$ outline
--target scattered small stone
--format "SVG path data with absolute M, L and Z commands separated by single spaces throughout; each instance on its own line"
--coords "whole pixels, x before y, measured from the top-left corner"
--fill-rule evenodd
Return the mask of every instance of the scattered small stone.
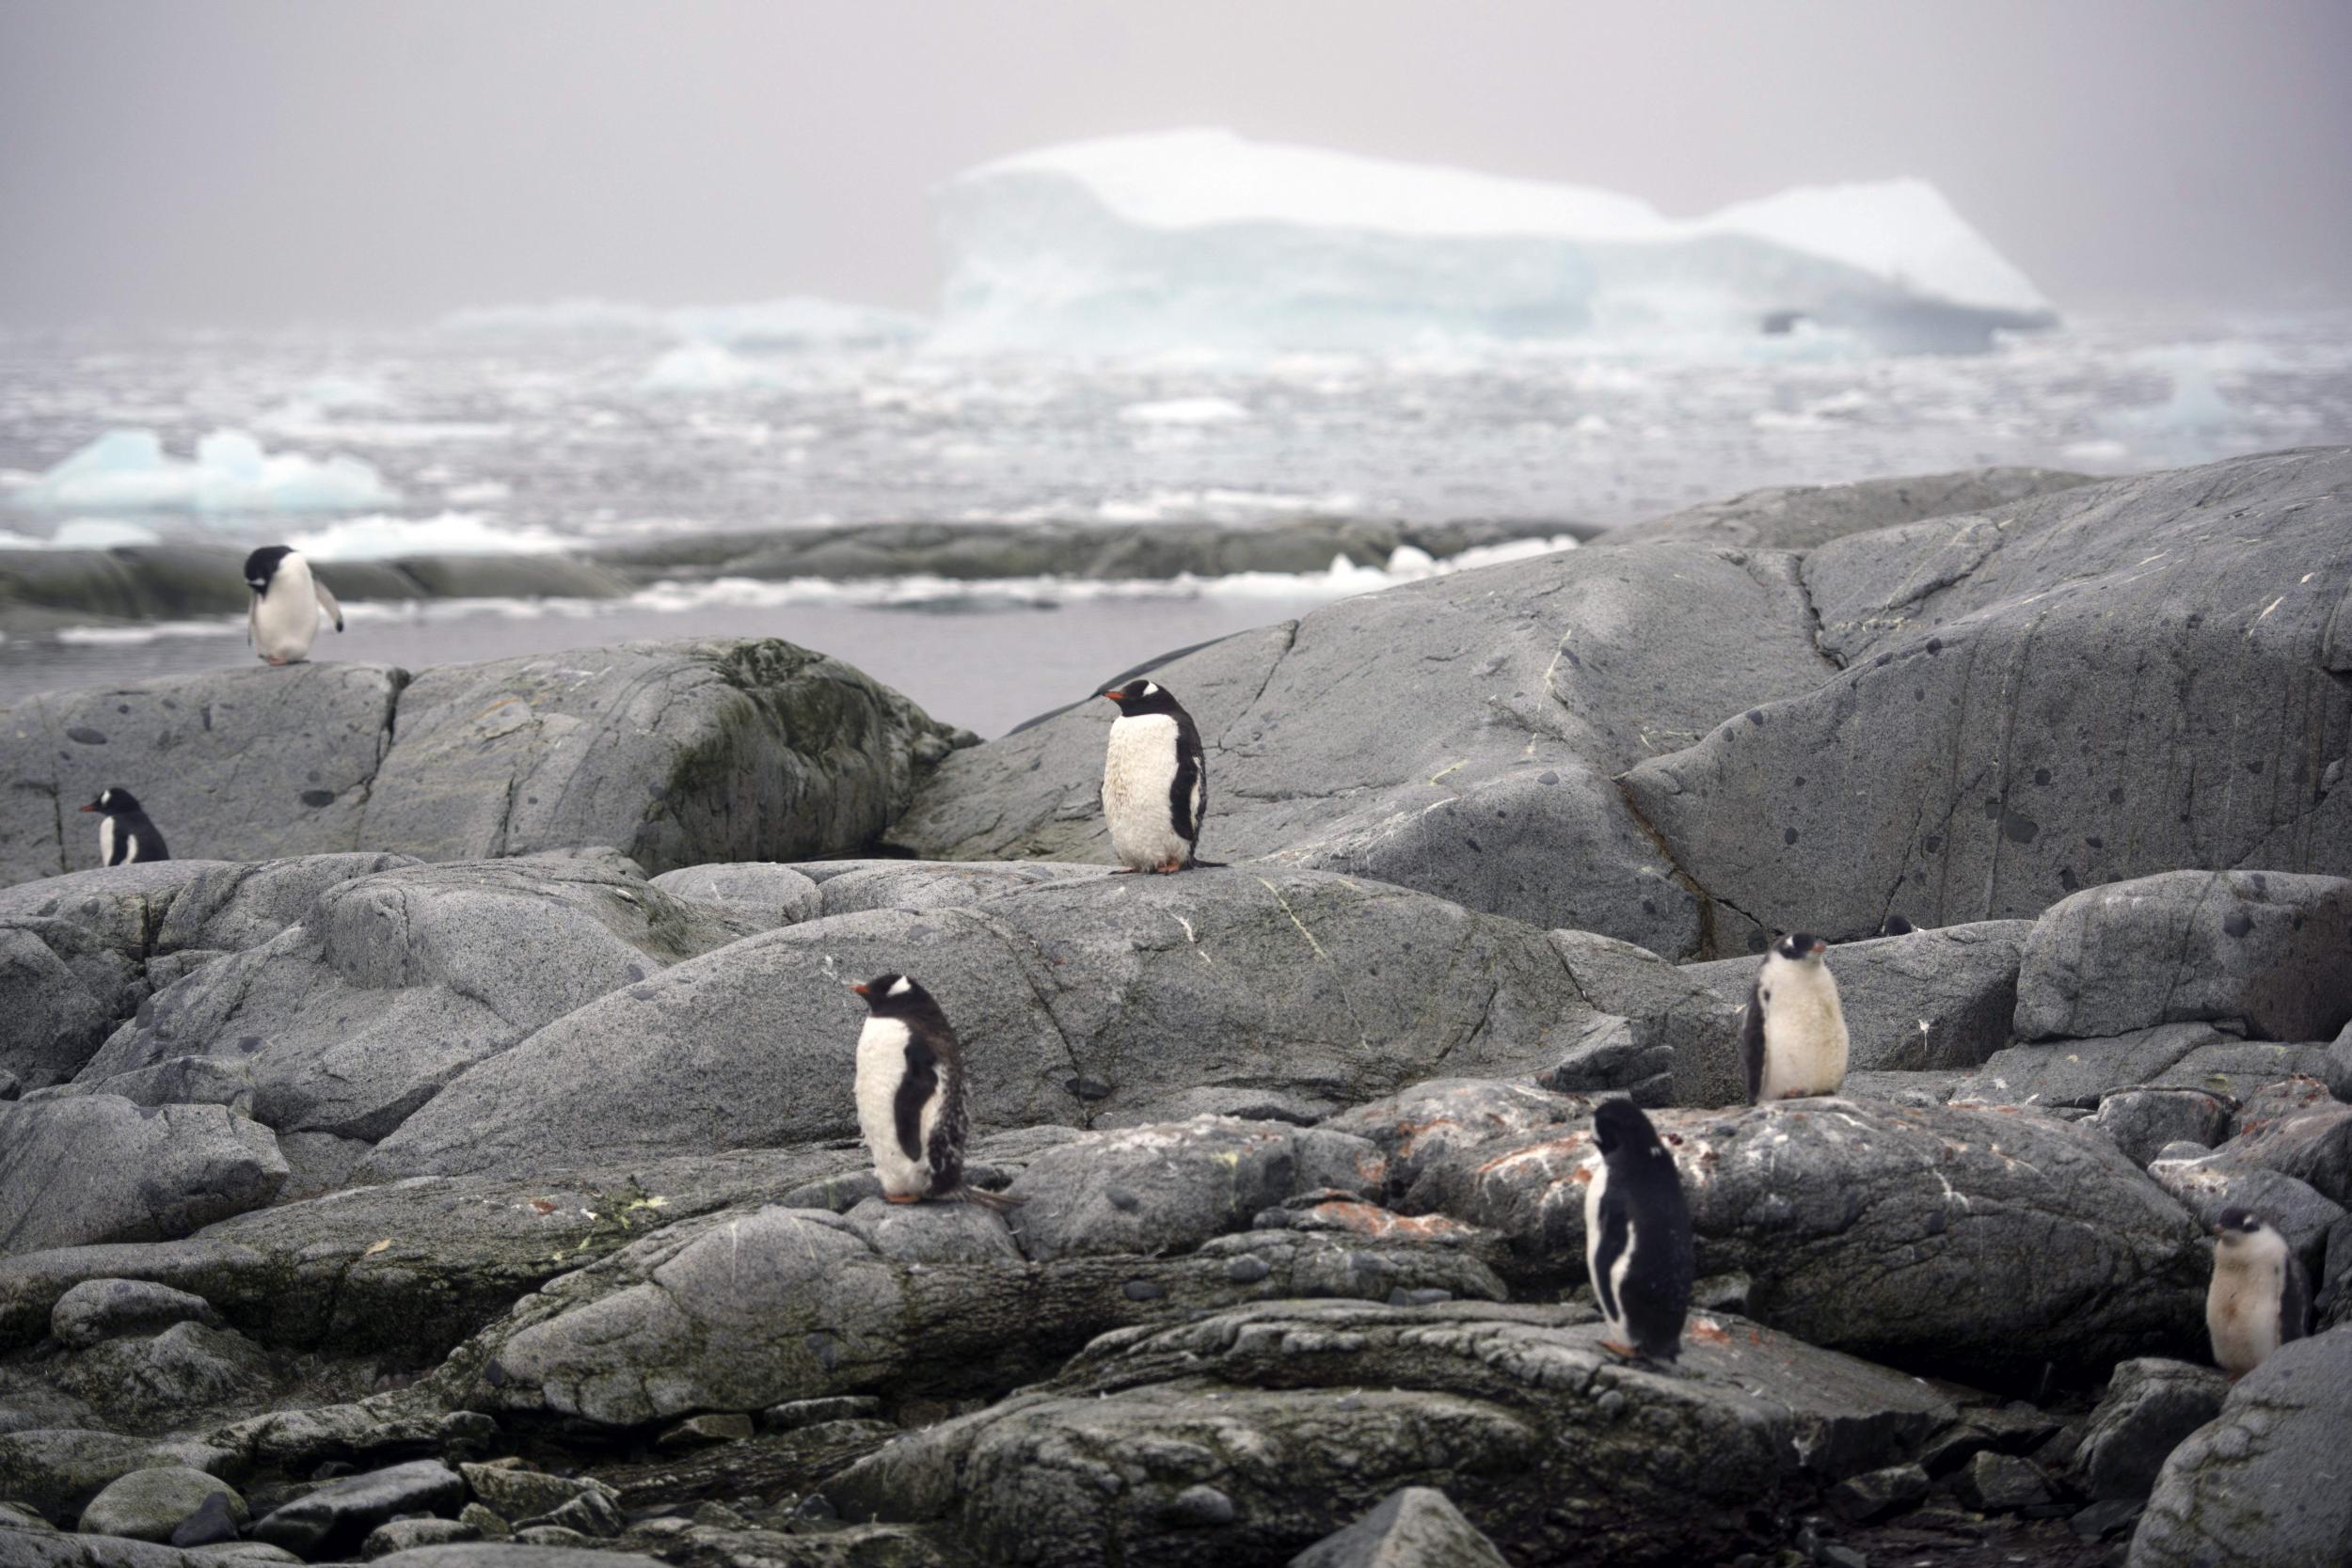
M 2137 1523 L 2143 1511 L 2142 1503 L 2127 1499 L 2108 1499 L 2093 1503 L 2071 1515 L 2070 1526 L 2074 1533 L 2086 1540 L 2099 1540 L 2110 1537 L 2128 1529 Z
M 483 1540 L 502 1540 L 511 1537 L 512 1528 L 508 1520 L 480 1502 L 469 1502 L 458 1513 L 459 1520 L 473 1526 Z
M 1251 1256 L 1235 1257 L 1228 1261 L 1225 1271 L 1228 1281 L 1238 1284 L 1251 1284 L 1265 1280 L 1272 1272 L 1270 1264 L 1262 1258 Z
M 1453 1291 L 1439 1288 L 1427 1288 L 1408 1289 L 1400 1287 L 1391 1291 L 1387 1303 L 1393 1307 L 1423 1307 L 1453 1300 Z
M 246 1516 L 246 1503 L 218 1478 L 196 1469 L 178 1466 L 157 1466 L 132 1470 L 106 1484 L 81 1512 L 80 1528 L 82 1533 L 123 1537 L 155 1543 L 170 1542 L 177 1529 L 216 1497 L 230 1525 L 228 1537 L 211 1536 L 211 1540 L 235 1537 L 235 1526 Z
M 1813 1560 L 1824 1568 L 1868 1568 L 1869 1560 L 1865 1553 L 1838 1543 L 1823 1542 L 1817 1545 Z
M 1958 1475 L 1954 1488 L 1961 1499 L 1971 1507 L 1986 1513 L 2014 1513 L 2052 1501 L 2047 1479 L 2032 1462 L 2016 1456 L 1987 1451 L 1975 1455 Z
M 596 1542 L 580 1532 L 558 1526 L 543 1525 L 517 1531 L 514 1538 L 516 1544 L 524 1545 L 583 1548 L 593 1547 Z
M 1614 1422 L 1624 1412 L 1629 1402 L 1623 1392 L 1613 1388 L 1602 1394 L 1595 1403 L 1605 1419 Z
M 474 1497 L 503 1519 L 512 1523 L 538 1522 L 584 1494 L 595 1493 L 611 1497 L 618 1495 L 602 1482 L 583 1478 L 567 1478 L 510 1466 L 467 1464 L 459 1467 Z
M 2093 1498 L 2139 1501 L 2149 1495 L 2166 1459 L 2184 1438 L 2219 1415 L 2228 1385 L 2217 1370 L 2161 1358 L 2139 1358 L 2118 1364 L 2083 1442 L 2081 1467 Z
M 459 1520 L 427 1516 L 395 1519 L 376 1528 L 364 1539 L 359 1551 L 363 1560 L 414 1548 L 469 1542 L 480 1539 L 480 1531 L 473 1526 Z
M 1294 1217 L 1290 1211 L 1279 1206 L 1263 1209 L 1252 1216 L 1252 1228 L 1263 1230 L 1290 1228 L 1294 1222 Z
M 315 1560 L 357 1548 L 376 1527 L 403 1514 L 453 1513 L 466 1501 L 466 1481 L 454 1471 L 429 1458 L 337 1480 L 274 1511 L 256 1525 L 253 1533 L 259 1539 Z
M 517 1522 L 517 1533 L 541 1526 L 555 1526 L 573 1530 L 589 1537 L 609 1538 L 620 1534 L 627 1527 L 627 1520 L 612 1497 L 600 1487 L 580 1493 L 544 1516 Z
M 1166 1287 L 1156 1282 L 1145 1280 L 1128 1280 L 1122 1286 L 1122 1293 L 1128 1300 L 1140 1302 L 1163 1299 L 1167 1293 Z
M 69 1348 L 81 1349 L 119 1336 L 153 1334 L 184 1321 L 217 1325 L 218 1316 L 203 1297 L 150 1281 L 113 1278 L 86 1280 L 66 1291 L 51 1310 L 51 1334 Z
M 694 1511 L 691 1517 L 693 1525 L 702 1527 L 727 1529 L 745 1529 L 750 1528 L 749 1521 L 730 1508 L 716 1502 L 706 1502 Z
M 1229 1496 L 1216 1488 L 1205 1485 L 1195 1485 L 1181 1491 L 1167 1506 L 1164 1515 L 1169 1523 L 1182 1527 L 1209 1528 L 1230 1524 L 1236 1516 L 1236 1506 Z
M 1905 1465 L 1868 1472 L 1848 1478 L 1831 1489 L 1827 1497 L 1828 1505 L 1842 1517 L 1853 1523 L 1874 1523 L 1900 1513 L 1927 1498 L 1931 1485 L 1926 1470 L 1917 1465 Z
M 655 1442 L 658 1448 L 673 1451 L 695 1449 L 748 1439 L 754 1435 L 753 1418 L 743 1413 L 728 1412 L 705 1414 L 690 1418 L 662 1432 Z
M 793 1517 L 800 1520 L 814 1523 L 831 1523 L 838 1520 L 838 1512 L 829 1497 L 818 1492 L 813 1492 L 801 1498 L 792 1511 Z
M 173 1529 L 169 1537 L 169 1545 L 184 1549 L 237 1540 L 246 1514 L 245 1502 L 225 1489 L 215 1491 Z
M 789 1402 L 770 1407 L 761 1413 L 759 1423 L 762 1430 L 770 1432 L 790 1431 L 838 1420 L 880 1418 L 882 1402 L 875 1396 L 858 1395 L 829 1397 Z

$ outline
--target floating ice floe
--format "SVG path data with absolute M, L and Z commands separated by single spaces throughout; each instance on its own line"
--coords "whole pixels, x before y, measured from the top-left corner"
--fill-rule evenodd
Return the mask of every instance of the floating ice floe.
M 1252 417 L 1249 409 L 1233 400 L 1219 396 L 1197 396 L 1127 404 L 1120 409 L 1118 418 L 1124 422 L 1148 425 L 1200 425 L 1246 421 Z
M 268 453 L 253 436 L 241 431 L 219 430 L 199 440 L 193 461 L 168 455 L 152 430 L 120 430 L 107 433 L 8 495 L 9 505 L 39 510 L 249 512 L 348 510 L 392 503 L 398 498 L 369 463 L 341 454 L 319 459 L 293 452 Z
M 144 546 L 161 543 L 161 536 L 152 530 L 137 524 L 108 518 L 73 518 L 59 525 L 48 538 L 31 536 L 8 530 L 0 530 L 0 550 L 28 550 L 103 549 L 125 546 Z
M 779 385 L 775 372 L 716 342 L 698 341 L 682 344 L 661 355 L 640 379 L 639 386 L 645 390 L 675 392 L 731 391 Z
M 484 336 L 645 338 L 670 337 L 738 348 L 778 351 L 887 346 L 911 342 L 922 337 L 930 325 L 924 318 L 902 311 L 806 296 L 730 305 L 669 309 L 591 298 L 574 298 L 541 304 L 510 305 L 460 310 L 441 319 L 443 331 Z
M 429 517 L 373 515 L 352 518 L 289 538 L 286 542 L 311 559 L 322 562 L 373 560 L 428 555 L 560 554 L 578 543 L 537 525 L 505 528 L 478 514 L 451 512 Z
M 1056 146 L 984 165 L 947 182 L 937 198 L 949 270 L 937 344 L 956 351 L 1010 348 L 1128 354 L 1193 346 L 1395 351 L 1456 338 L 1523 340 L 1602 338 L 1688 352 L 1707 344 L 1814 334 L 1880 352 L 1984 349 L 1996 329 L 2047 326 L 2057 320 L 2042 295 L 1928 183 L 1915 180 L 1802 188 L 1681 220 L 1619 193 L 1245 140 L 1224 131 L 1180 131 Z

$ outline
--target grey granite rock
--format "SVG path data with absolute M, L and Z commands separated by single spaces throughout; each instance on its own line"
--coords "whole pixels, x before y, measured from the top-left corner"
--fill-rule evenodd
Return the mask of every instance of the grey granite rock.
M 2020 1038 L 2105 1037 L 2172 1022 L 2217 1022 L 2240 1026 L 2250 1038 L 2282 1041 L 2326 1040 L 2352 1017 L 2352 879 L 2248 871 L 2221 873 L 2177 872 L 2085 890 L 2053 907 L 2032 929 L 2019 980 L 2016 1031 Z
M 1999 1050 L 1956 1087 L 1952 1100 L 1962 1104 L 2098 1108 L 2111 1092 L 2146 1087 L 2176 1087 L 2227 1093 L 2227 1086 L 2208 1085 L 2202 1070 L 2182 1071 L 2182 1064 L 2206 1050 L 2234 1051 L 2239 1044 L 2206 1024 L 2175 1023 L 2097 1039 L 2047 1041 Z
M 340 882 L 322 892 L 297 924 L 257 948 L 209 963 L 155 996 L 82 1070 L 75 1086 L 148 1102 L 224 1098 L 278 1131 L 371 1141 L 385 1136 L 463 1069 L 599 996 L 744 936 L 753 927 L 715 909 L 677 899 L 619 871 L 586 861 L 538 858 L 404 867 Z
M 1425 1485 L 1401 1488 L 1354 1522 L 1292 1558 L 1288 1568 L 1505 1568 L 1505 1560 L 1490 1541 L 1464 1517 L 1441 1491 Z
M 1521 1084 L 1475 1079 L 1438 1079 L 1421 1084 L 1330 1117 L 1324 1126 L 1370 1141 L 1386 1157 L 1389 1192 L 1403 1196 L 1434 1161 L 1470 1148 L 1538 1130 L 1569 1130 L 1580 1126 L 1590 1117 L 1591 1101 Z
M 939 1522 L 982 1558 L 1020 1553 L 1042 1566 L 1087 1562 L 1102 1540 L 1119 1539 L 1133 1559 L 1178 1565 L 1279 1560 L 1351 1523 L 1401 1485 L 1440 1485 L 1502 1550 L 1526 1560 L 1725 1560 L 1746 1543 L 1746 1510 L 1774 1506 L 1785 1483 L 1826 1481 L 1896 1461 L 1951 1413 L 1940 1395 L 1917 1382 L 1729 1319 L 1690 1338 L 1679 1377 L 1626 1367 L 1599 1348 L 1601 1324 L 1565 1325 L 1558 1308 L 1452 1303 L 1422 1308 L 1293 1301 L 1236 1308 L 1195 1322 L 1099 1338 L 1055 1380 L 980 1412 L 925 1429 L 860 1460 L 824 1489 L 846 1516 Z M 1221 1523 L 1174 1505 L 1194 1488 L 1213 1488 L 1232 1505 Z
M 2082 1124 L 2110 1138 L 2135 1163 L 2146 1166 L 2169 1144 L 2185 1140 L 2210 1148 L 2225 1138 L 2233 1119 L 2229 1107 L 2206 1090 L 2172 1087 L 2124 1090 L 2102 1095 L 2096 1113 Z
M 183 1321 L 151 1337 L 130 1336 L 107 1339 L 70 1356 L 54 1375 L 58 1387 L 87 1402 L 115 1426 L 129 1431 L 168 1431 L 186 1427 L 199 1411 L 242 1414 L 269 1402 L 279 1379 L 262 1351 L 235 1331 Z
M 2286 1345 L 2230 1390 L 2217 1418 L 2191 1434 L 2168 1457 L 2130 1548 L 2129 1568 L 2265 1568 L 2342 1562 L 2352 1556 L 2352 1489 L 2341 1484 L 2344 1457 L 2352 1449 L 2352 1332 L 2338 1330 Z
M 2152 1178 L 2188 1210 L 2201 1227 L 2210 1229 L 2223 1209 L 2233 1206 L 2249 1209 L 2275 1227 L 2302 1259 L 2314 1282 L 2323 1280 L 2323 1263 L 2329 1232 L 2347 1219 L 2346 1211 L 2299 1180 L 2235 1158 L 2227 1145 L 2208 1153 L 2181 1158 L 2169 1148 L 2147 1167 Z
M 2169 1196 L 2105 1139 L 2042 1117 L 1954 1107 L 1900 1107 L 1840 1097 L 1724 1112 L 1667 1110 L 1650 1114 L 1685 1176 L 1702 1275 L 1746 1275 L 1748 1314 L 1818 1344 L 1949 1377 L 2001 1384 L 2038 1380 L 2045 1363 L 2087 1369 L 2163 1344 L 2187 1352 L 2201 1342 L 2207 1257 L 2198 1228 Z M 1505 1237 L 1514 1281 L 1534 1285 L 1581 1278 L 1583 1243 L 1582 1193 L 1594 1154 L 1587 1128 L 1548 1128 L 1449 1151 L 1427 1164 L 1401 1207 L 1442 1213 Z
M 281 1506 L 255 1523 L 252 1533 L 258 1539 L 316 1560 L 357 1549 L 375 1528 L 404 1513 L 454 1513 L 466 1499 L 466 1485 L 457 1473 L 437 1460 L 427 1458 L 341 1479 Z
M 0 1476 L 7 1476 L 9 1500 L 27 1505 L 56 1523 L 71 1523 L 111 1482 L 138 1469 L 182 1467 L 202 1471 L 233 1483 L 244 1474 L 242 1456 L 223 1448 L 191 1440 L 156 1440 L 89 1430 L 44 1428 L 0 1433 Z
M 2352 1106 L 2333 1101 L 2316 1079 L 2296 1079 L 2249 1099 L 2238 1120 L 2236 1136 L 2216 1149 L 2217 1158 L 2231 1164 L 2273 1170 L 2296 1179 L 2339 1205 L 2352 1205 Z
M 83 1510 L 78 1528 L 83 1533 L 126 1537 L 149 1542 L 170 1543 L 179 1526 L 215 1496 L 226 1497 L 230 1516 L 241 1524 L 247 1514 L 243 1497 L 215 1475 L 183 1466 L 158 1466 L 131 1471 L 107 1484 Z
M 1844 671 L 1809 690 L 1720 721 L 1696 743 L 1631 766 L 1624 787 L 1686 874 L 1709 895 L 1718 947 L 1774 927 L 1839 938 L 1872 932 L 1891 910 L 1931 927 L 2033 915 L 2075 890 L 2187 867 L 2352 875 L 2352 795 L 2340 788 L 2352 735 L 2352 653 L 2340 606 L 2352 554 L 2352 450 L 2334 448 L 2251 457 L 2073 488 L 1977 513 L 1880 529 L 1823 544 L 1803 562 L 1822 648 Z M 1861 781 L 1869 809 L 1857 813 L 1851 793 L 1826 781 Z
M 2120 1363 L 2093 1416 L 2078 1456 L 2078 1465 L 2096 1498 L 2137 1500 L 2148 1497 L 2168 1456 L 2184 1439 L 2219 1415 L 2228 1385 L 2221 1373 L 2212 1368 L 2155 1358 L 2139 1358 Z
M 1981 467 L 1937 474 L 1870 480 L 1838 484 L 1780 486 L 1753 491 L 1608 531 L 1593 542 L 1603 546 L 1669 541 L 1743 548 L 1809 550 L 1849 535 L 1931 518 L 1975 513 L 2092 483 L 2089 475 L 2029 467 Z
M 358 1556 L 363 1560 L 375 1560 L 414 1549 L 478 1541 L 482 1534 L 475 1526 L 454 1519 L 425 1517 L 398 1518 L 376 1527 L 362 1542 Z
M 85 1280 L 65 1292 L 51 1310 L 51 1334 L 68 1348 L 82 1349 L 119 1336 L 153 1334 L 182 1322 L 218 1323 L 217 1315 L 202 1297 L 151 1281 L 109 1278 Z
M 1108 1113 L 1167 1114 L 1171 1097 L 1221 1086 L 1295 1093 L 1333 1111 L 1424 1077 L 1433 1060 L 1481 1076 L 1531 1071 L 1556 1059 L 1559 1042 L 1590 1012 L 1543 932 L 1404 890 L 1312 872 L 1236 868 L 1163 877 L 1089 878 L 1037 885 L 976 905 L 930 911 L 876 910 L 762 934 L 585 1006 L 461 1077 L 374 1151 L 358 1174 L 374 1179 L 426 1172 L 557 1170 L 595 1158 L 636 1159 L 685 1149 L 785 1145 L 853 1135 L 850 1052 L 864 1015 L 846 982 L 892 970 L 914 974 L 938 998 L 962 1042 L 980 1129 L 1076 1123 Z
M 721 863 L 677 868 L 651 879 L 653 886 L 675 897 L 721 909 L 759 929 L 774 928 L 815 918 L 820 910 L 817 883 L 791 866 L 769 863 Z
M 1748 707 L 1805 693 L 1836 673 L 1818 652 L 1793 558 L 1673 545 L 1646 550 L 1578 551 L 1455 575 L 1333 605 L 1295 622 L 1226 640 L 1152 668 L 1201 725 L 1212 791 L 1200 852 L 1222 861 L 1258 858 L 1380 879 L 1543 927 L 1603 932 L 1676 959 L 1697 955 L 1700 909 L 1611 781 L 1635 760 L 1682 744 Z M 1024 858 L 1109 863 L 1098 801 L 1108 704 L 1080 705 L 946 762 L 891 832 L 892 842 L 930 859 Z M 1409 677 L 1421 722 L 1394 722 L 1398 680 Z M 1581 868 L 1573 879 L 1547 873 L 1562 863 Z
M 526 1468 L 469 1463 L 457 1466 L 474 1497 L 511 1524 L 548 1514 L 586 1492 L 612 1493 L 612 1489 L 591 1478 L 560 1477 Z
M 215 1105 L 140 1106 L 115 1095 L 90 1095 L 24 1101 L 0 1105 L 0 1254 L 107 1242 L 162 1240 L 186 1235 L 203 1225 L 270 1202 L 287 1172 L 268 1129 Z

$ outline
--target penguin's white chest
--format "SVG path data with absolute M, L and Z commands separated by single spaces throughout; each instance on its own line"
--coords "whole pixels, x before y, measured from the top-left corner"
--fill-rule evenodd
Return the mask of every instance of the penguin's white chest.
M 898 1089 L 906 1075 L 911 1031 L 903 1022 L 870 1017 L 863 1027 L 857 1048 L 855 1096 L 861 1130 L 885 1191 L 899 1196 L 923 1196 L 930 1193 L 933 1176 L 927 1155 L 947 1088 L 946 1064 L 940 1064 L 941 1079 L 918 1117 L 917 1157 L 910 1158 L 899 1142 L 896 1110 Z
M 1115 854 L 1127 866 L 1140 871 L 1185 858 L 1190 845 L 1176 832 L 1170 794 L 1178 768 L 1179 728 L 1175 718 L 1160 714 L 1119 718 L 1111 726 L 1107 745 L 1102 800 Z
M 297 662 L 306 658 L 318 634 L 321 612 L 313 579 L 307 563 L 296 555 L 283 558 L 266 591 L 255 604 L 252 614 L 256 649 L 262 657 L 284 662 Z
M 114 864 L 117 824 L 111 816 L 102 817 L 99 828 L 100 849 L 99 854 L 99 863 L 103 866 Z
M 1775 961 L 1767 972 L 1760 989 L 1771 993 L 1764 1005 L 1765 1060 L 1759 1099 L 1766 1102 L 1792 1096 L 1828 1095 L 1839 1091 L 1847 1071 L 1850 1043 L 1836 983 L 1824 965 Z
M 2216 1363 L 2233 1376 L 2241 1376 L 2261 1365 L 2280 1347 L 2279 1304 L 2285 1285 L 2283 1247 L 2275 1258 L 2266 1251 L 2241 1261 L 2217 1259 L 2208 1296 L 2207 1320 Z

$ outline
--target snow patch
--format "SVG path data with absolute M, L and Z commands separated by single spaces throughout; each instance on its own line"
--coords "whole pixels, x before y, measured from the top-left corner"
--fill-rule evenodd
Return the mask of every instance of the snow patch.
M 575 543 L 542 527 L 501 528 L 480 514 L 451 512 L 421 518 L 378 515 L 357 517 L 289 538 L 286 543 L 316 562 L 375 560 L 421 555 L 561 554 Z
M 1198 396 L 1128 404 L 1120 409 L 1118 417 L 1122 422 L 1150 425 L 1200 425 L 1245 421 L 1253 417 L 1248 408 L 1231 399 L 1217 396 Z

